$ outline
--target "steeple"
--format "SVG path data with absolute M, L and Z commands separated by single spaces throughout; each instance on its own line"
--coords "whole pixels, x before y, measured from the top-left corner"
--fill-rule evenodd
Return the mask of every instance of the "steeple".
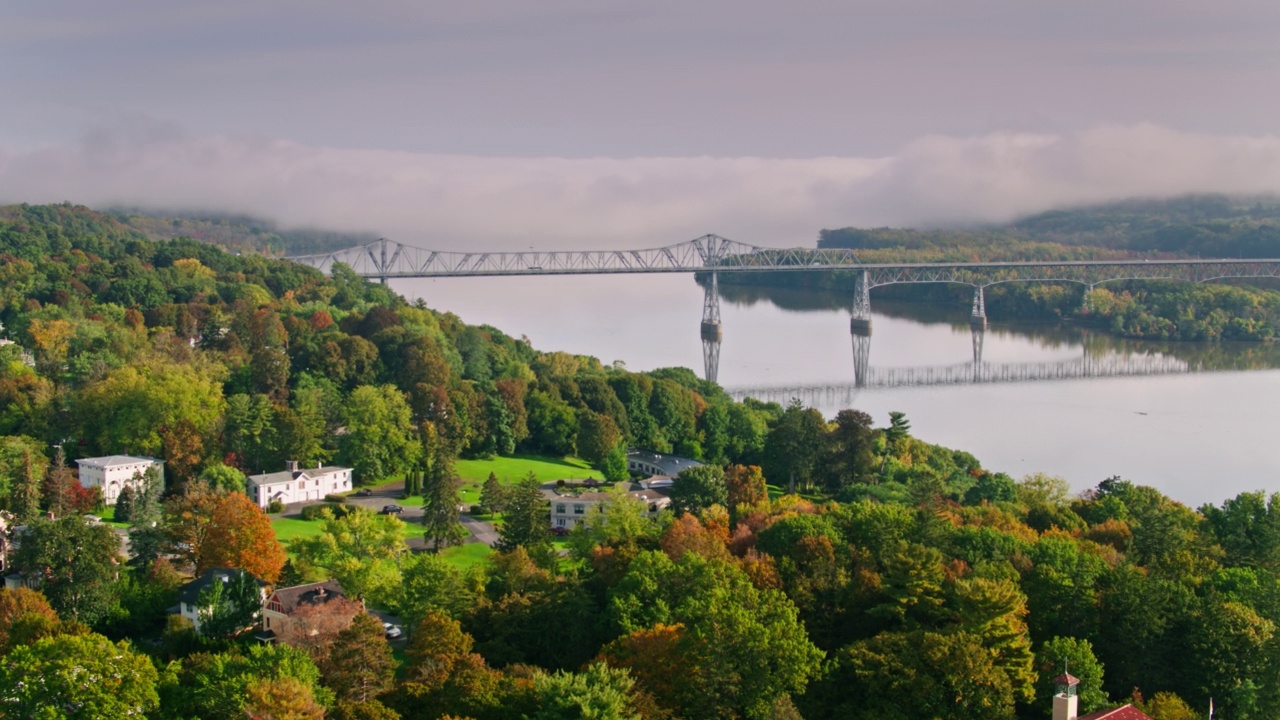
M 1077 691 L 1080 680 L 1065 672 L 1063 674 L 1052 679 L 1055 689 L 1052 714 L 1053 720 L 1076 720 L 1078 716 L 1078 702 Z

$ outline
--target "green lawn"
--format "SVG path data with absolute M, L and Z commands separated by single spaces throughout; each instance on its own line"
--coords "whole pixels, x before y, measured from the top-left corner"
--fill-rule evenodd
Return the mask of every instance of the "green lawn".
M 118 528 L 128 528 L 131 526 L 127 523 L 121 522 L 116 522 L 114 518 L 115 510 L 114 505 L 106 508 L 100 513 L 98 513 L 104 523 L 110 526 Z
M 482 543 L 469 543 L 444 549 L 439 555 L 458 568 L 464 570 L 473 566 L 485 564 L 494 552 L 492 548 Z
M 271 520 L 271 525 L 276 535 L 277 540 L 287 545 L 290 540 L 314 536 L 320 533 L 322 526 L 322 522 L 304 520 L 299 517 L 293 517 L 277 516 Z
M 603 475 L 584 461 L 574 458 L 558 458 L 528 455 L 530 456 L 498 457 L 488 460 L 458 460 L 454 468 L 463 482 L 460 494 L 464 503 L 479 504 L 481 486 L 492 472 L 502 485 L 513 485 L 523 479 L 532 471 L 541 482 L 590 478 L 603 479 Z

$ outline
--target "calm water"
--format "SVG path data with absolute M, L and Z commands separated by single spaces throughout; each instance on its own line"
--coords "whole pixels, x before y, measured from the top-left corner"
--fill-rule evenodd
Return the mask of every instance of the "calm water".
M 828 414 L 852 405 L 886 425 L 890 410 L 905 411 L 918 438 L 971 452 L 987 467 L 1019 477 L 1038 470 L 1062 476 L 1080 491 L 1114 474 L 1155 487 L 1188 504 L 1214 503 L 1247 490 L 1280 491 L 1280 347 L 1253 344 L 1215 345 L 1130 343 L 1073 328 L 993 323 L 982 337 L 982 359 L 986 366 L 1051 368 L 1078 366 L 1086 357 L 1097 366 L 1195 367 L 1204 373 L 919 387 L 854 388 L 854 345 L 849 330 L 849 299 L 827 293 L 722 286 L 721 312 L 724 332 L 717 378 L 726 389 L 815 388 L 806 400 Z M 421 297 L 433 308 L 454 312 L 468 323 L 493 325 L 514 336 L 526 335 L 538 349 L 593 355 L 608 363 L 621 359 L 632 371 L 682 365 L 703 373 L 703 349 L 698 332 L 704 292 L 688 275 L 465 278 L 393 281 L 392 286 L 411 300 Z M 902 368 L 946 368 L 972 363 L 975 349 L 965 309 L 882 303 L 873 298 L 873 333 L 868 356 L 873 375 L 902 374 Z

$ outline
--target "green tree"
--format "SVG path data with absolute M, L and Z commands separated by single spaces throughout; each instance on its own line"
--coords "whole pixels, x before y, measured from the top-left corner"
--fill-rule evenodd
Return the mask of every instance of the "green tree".
M 340 700 L 366 702 L 391 688 L 396 663 L 390 647 L 386 641 L 382 624 L 377 618 L 367 613 L 359 613 L 353 619 L 351 625 L 338 633 L 325 658 L 320 664 L 324 681 Z
M 241 718 L 251 697 L 250 688 L 256 684 L 284 679 L 295 680 L 310 692 L 311 696 L 320 704 L 331 704 L 332 694 L 320 685 L 320 671 L 306 652 L 283 643 L 258 644 L 224 653 L 199 652 L 185 658 L 162 677 L 159 688 L 162 716 L 166 718 Z
M 769 432 L 764 447 L 762 467 L 766 477 L 776 484 L 787 480 L 791 492 L 795 492 L 797 482 L 801 488 L 811 487 L 826 432 L 826 423 L 819 412 L 811 408 L 807 408 L 797 399 L 792 401 Z
M 134 493 L 131 486 L 125 485 L 119 492 L 114 508 L 114 518 L 115 522 L 123 522 L 127 523 L 131 521 L 133 510 L 133 497 Z
M 25 581 L 40 589 L 60 615 L 91 625 L 107 614 L 114 599 L 114 585 L 120 552 L 120 540 L 108 525 L 90 525 L 80 516 L 73 515 L 55 520 L 37 519 L 28 525 L 14 559 L 14 564 Z
M 513 550 L 517 547 L 523 546 L 531 552 L 541 548 L 549 543 L 550 516 L 547 507 L 547 502 L 541 490 L 540 484 L 535 474 L 530 472 L 527 477 L 514 486 L 509 488 L 504 515 L 504 524 L 499 530 L 500 540 L 498 547 L 504 551 Z
M 7 499 L 9 508 L 21 524 L 38 515 L 42 480 L 47 472 L 48 460 L 44 453 L 45 445 L 34 438 L 23 436 L 0 436 L 0 499 Z
M 329 509 L 321 513 L 322 528 L 315 536 L 295 539 L 291 546 L 301 568 L 321 570 L 338 581 L 351 596 L 357 598 L 372 596 L 384 597 L 399 581 L 401 558 L 409 551 L 403 540 L 404 523 L 394 516 L 377 514 L 365 508 L 360 508 L 340 518 L 335 518 Z
M 241 571 L 230 573 L 226 582 L 215 581 L 202 591 L 197 601 L 197 612 L 200 619 L 200 633 L 206 637 L 218 639 L 230 638 L 253 625 L 261 608 L 262 603 L 258 584 L 248 572 Z
M 383 597 L 376 598 L 405 622 L 406 627 L 413 627 L 431 611 L 441 611 L 452 617 L 460 617 L 473 608 L 482 578 L 479 573 L 466 575 L 447 560 L 437 555 L 422 553 L 410 555 L 404 563 L 400 581 Z
M 1040 711 L 1039 715 L 1048 716 L 1054 689 L 1052 679 L 1067 671 L 1081 681 L 1077 688 L 1080 714 L 1087 714 L 1108 706 L 1111 702 L 1103 689 L 1104 666 L 1094 655 L 1091 643 L 1087 640 L 1070 637 L 1055 637 L 1042 644 L 1036 654 L 1035 665 L 1038 676 L 1034 706 Z
M 609 453 L 599 468 L 605 479 L 611 482 L 620 482 L 628 480 L 629 474 L 626 449 L 624 445 L 618 443 Z
M 686 469 L 679 473 L 672 484 L 670 495 L 672 506 L 678 513 L 692 513 L 697 514 L 713 505 L 726 506 L 728 502 L 728 491 L 725 481 L 724 470 L 718 466 L 708 465 L 701 465 Z
M 433 552 L 439 552 L 440 548 L 460 544 L 467 534 L 459 522 L 459 507 L 461 503 L 461 480 L 454 472 L 451 458 L 444 452 L 442 444 L 437 444 L 425 475 L 423 487 L 423 524 L 426 528 L 424 534 L 427 541 L 432 544 Z
M 500 512 L 505 508 L 505 490 L 494 473 L 491 471 L 481 487 L 480 503 L 491 515 Z
M 200 472 L 199 479 L 215 490 L 230 492 L 247 492 L 247 479 L 245 473 L 234 467 L 218 463 L 211 463 Z
M 576 720 L 580 718 L 595 718 L 599 720 L 640 720 L 641 715 L 632 708 L 630 695 L 634 682 L 627 670 L 612 668 L 600 661 L 588 665 L 580 674 L 562 671 L 552 674 L 540 673 L 534 677 L 534 686 L 539 706 L 538 712 L 526 717 L 530 720 Z
M 127 642 L 113 643 L 103 636 L 92 635 L 59 635 L 13 650 L 0 665 L 0 687 L 6 688 L 3 707 L 6 717 L 37 718 L 114 718 L 139 716 L 157 709 L 159 701 L 156 687 L 158 674 L 148 657 L 133 651 Z
M 870 481 L 874 472 L 874 449 L 875 443 L 872 418 L 865 413 L 854 410 L 842 410 L 837 415 L 832 428 L 826 437 L 824 459 L 820 474 L 823 482 L 829 492 L 838 492 L 852 485 Z
M 817 672 L 823 653 L 811 643 L 792 603 L 778 590 L 755 588 L 745 572 L 729 561 L 707 559 L 694 552 L 685 553 L 677 563 L 661 552 L 647 551 L 638 555 L 609 598 L 610 615 L 624 632 L 631 633 L 661 624 L 684 626 L 679 655 L 687 659 L 669 669 L 692 681 L 686 682 L 665 678 L 669 686 L 687 688 L 689 692 L 670 699 L 684 717 L 735 717 L 766 718 L 774 701 L 788 693 L 799 694 Z
M 618 447 L 622 440 L 622 435 L 613 419 L 606 415 L 588 410 L 578 412 L 577 448 L 579 456 L 600 470 L 611 453 Z
M 218 364 L 193 361 L 181 363 L 158 359 L 112 369 L 103 379 L 87 385 L 79 395 L 75 410 L 83 425 L 83 436 L 89 439 L 93 447 L 104 454 L 120 448 L 131 448 L 134 452 L 156 455 L 162 450 L 161 427 L 175 427 L 185 419 L 201 434 L 210 435 L 223 413 L 222 370 Z M 101 418 L 110 418 L 111 422 L 101 422 Z
M 377 387 L 363 386 L 356 388 L 348 399 L 345 414 L 347 434 L 342 437 L 343 455 L 351 465 L 360 483 L 371 483 L 391 477 L 411 467 L 418 458 L 421 448 L 414 434 L 408 405 L 402 393 L 390 384 Z
M 884 430 L 885 445 L 882 457 L 880 471 L 883 476 L 886 461 L 889 456 L 900 452 L 902 445 L 910 436 L 910 424 L 903 412 L 899 411 L 890 411 L 890 426 Z

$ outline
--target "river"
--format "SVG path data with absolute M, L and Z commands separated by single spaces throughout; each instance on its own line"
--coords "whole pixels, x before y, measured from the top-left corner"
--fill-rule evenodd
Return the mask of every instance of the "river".
M 890 387 L 857 387 L 855 369 L 856 342 L 848 327 L 852 299 L 816 291 L 722 285 L 718 382 L 725 387 L 780 401 L 797 394 L 829 416 L 844 407 L 857 407 L 885 426 L 890 410 L 905 411 L 917 438 L 974 453 L 985 467 L 1019 477 L 1038 470 L 1066 478 L 1078 492 L 1114 475 L 1152 486 L 1189 505 L 1217 503 L 1246 490 L 1280 491 L 1280 345 L 1160 343 L 1126 341 L 1072 327 L 1001 323 L 996 317 L 980 339 L 981 365 L 975 371 L 975 337 L 968 326 L 968 309 L 872 301 L 872 334 L 866 343 L 863 383 Z M 392 281 L 392 287 L 412 301 L 419 298 L 435 309 L 453 312 L 470 324 L 490 324 L 516 337 L 527 336 L 537 348 L 597 356 L 606 363 L 621 361 L 632 371 L 682 365 L 704 373 L 703 343 L 698 332 L 705 292 L 687 275 L 587 276 L 417 279 Z M 994 379 L 1106 374 L 1140 373 L 1128 376 L 998 381 Z M 940 380 L 963 384 L 919 385 Z

